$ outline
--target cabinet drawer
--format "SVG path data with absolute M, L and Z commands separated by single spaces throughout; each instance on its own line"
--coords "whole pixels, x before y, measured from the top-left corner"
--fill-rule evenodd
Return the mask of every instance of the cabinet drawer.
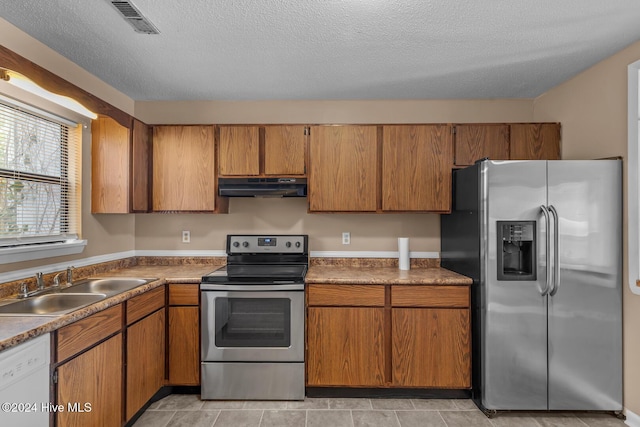
M 384 306 L 385 300 L 385 289 L 384 285 L 309 285 L 307 290 L 308 292 L 308 306 Z
M 169 305 L 199 305 L 199 284 L 169 284 Z
M 470 291 L 468 286 L 420 286 L 416 285 L 412 286 L 394 285 L 391 291 L 391 302 L 393 307 L 451 307 L 458 308 L 469 307 L 469 293 Z
M 135 322 L 149 314 L 165 306 L 165 301 L 164 286 L 152 290 L 127 301 L 127 326 Z
M 57 331 L 57 354 L 56 361 L 59 362 L 68 358 L 78 353 L 122 329 L 122 304 L 117 305 L 92 315 L 62 328 Z

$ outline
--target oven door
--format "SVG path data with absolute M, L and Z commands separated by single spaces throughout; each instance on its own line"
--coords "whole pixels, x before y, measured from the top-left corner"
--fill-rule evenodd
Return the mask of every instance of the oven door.
M 252 362 L 256 361 L 273 362 L 304 362 L 304 291 L 215 291 L 203 290 L 201 302 L 201 350 L 202 362 Z

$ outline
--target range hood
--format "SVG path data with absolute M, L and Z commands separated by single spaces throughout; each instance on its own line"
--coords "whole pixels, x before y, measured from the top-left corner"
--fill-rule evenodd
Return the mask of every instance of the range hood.
M 220 196 L 237 197 L 306 197 L 307 193 L 307 178 L 275 178 L 218 178 L 218 190 Z

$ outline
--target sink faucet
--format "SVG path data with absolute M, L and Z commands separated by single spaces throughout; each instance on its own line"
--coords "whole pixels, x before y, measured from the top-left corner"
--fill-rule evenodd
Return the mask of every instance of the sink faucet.
M 37 290 L 42 290 L 44 289 L 44 285 L 43 274 L 42 272 L 37 272 L 35 275 L 36 280 Z

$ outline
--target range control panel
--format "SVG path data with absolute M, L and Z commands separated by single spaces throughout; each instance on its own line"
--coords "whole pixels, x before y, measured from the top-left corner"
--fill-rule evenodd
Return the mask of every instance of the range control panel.
M 227 235 L 227 253 L 276 253 L 299 254 L 303 254 L 307 252 L 307 235 Z

